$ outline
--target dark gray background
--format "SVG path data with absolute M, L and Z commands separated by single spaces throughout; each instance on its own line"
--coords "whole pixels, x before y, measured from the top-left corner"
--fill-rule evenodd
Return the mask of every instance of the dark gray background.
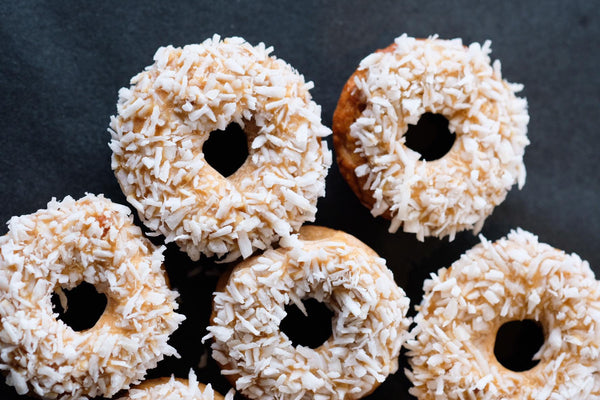
M 339 1 L 219 2 L 185 0 L 174 5 L 154 1 L 52 2 L 3 2 L 0 6 L 0 221 L 43 208 L 52 197 L 81 197 L 85 192 L 102 193 L 116 202 L 126 203 L 110 168 L 108 121 L 116 109 L 117 91 L 148 64 L 158 46 L 170 44 L 178 46 L 202 41 L 213 34 L 242 36 L 253 44 L 262 41 L 275 47 L 274 54 L 290 63 L 315 84 L 312 95 L 322 108 L 324 123 L 329 127 L 341 87 L 363 57 L 385 46 L 402 33 L 421 38 L 437 32 L 443 38 L 462 37 L 466 44 L 492 39 L 492 59 L 501 59 L 504 78 L 524 84 L 531 118 L 529 126 L 530 145 L 526 151 L 527 181 L 522 191 L 514 189 L 486 222 L 482 234 L 495 240 L 517 226 L 538 234 L 541 240 L 588 260 L 597 273 L 600 262 L 598 247 L 600 224 L 598 157 L 600 152 L 599 61 L 600 14 L 598 4 L 592 1 L 502 1 L 484 2 L 450 1 L 370 1 L 361 2 Z M 453 242 L 435 239 L 418 242 L 413 235 L 387 233 L 388 222 L 370 217 L 369 211 L 361 206 L 333 166 L 327 178 L 327 196 L 320 201 L 316 223 L 347 231 L 367 243 L 387 259 L 399 285 L 411 296 L 412 304 L 420 302 L 422 281 L 429 273 L 450 264 L 479 240 L 469 232 L 460 233 Z M 148 376 L 155 377 L 173 374 L 184 377 L 193 366 L 201 382 L 210 382 L 224 394 L 230 387 L 210 359 L 206 368 L 196 368 L 205 348 L 200 342 L 208 322 L 211 294 L 220 270 L 205 260 L 195 264 L 170 245 L 165 261 L 173 286 L 181 291 L 181 309 L 189 318 L 171 339 L 183 358 L 165 360 Z M 369 399 L 410 398 L 402 369 L 371 395 Z M 0 398 L 10 400 L 22 398 L 0 383 Z

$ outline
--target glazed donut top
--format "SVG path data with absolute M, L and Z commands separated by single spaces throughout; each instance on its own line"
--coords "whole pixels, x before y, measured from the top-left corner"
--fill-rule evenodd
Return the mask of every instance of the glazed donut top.
M 355 169 L 357 177 L 366 177 L 366 187 L 373 191 L 374 203 L 371 212 L 376 216 L 388 212 L 391 216 L 390 232 L 395 232 L 402 224 L 404 231 L 416 233 L 419 239 L 431 235 L 441 237 L 449 235 L 451 240 L 457 231 L 470 227 L 477 231 L 496 205 L 503 201 L 509 188 L 517 181 L 520 188 L 525 183 L 524 148 L 529 142 L 526 136 L 528 117 L 526 100 L 514 96 L 523 86 L 502 81 L 499 60 L 490 65 L 490 41 L 485 42 L 483 46 L 475 43 L 466 48 L 459 39 L 441 40 L 435 36 L 424 40 L 413 39 L 405 34 L 396 39 L 389 49 L 371 54 L 361 61 L 354 81 L 358 95 L 366 106 L 360 116 L 350 127 L 350 134 L 356 141 L 357 151 L 366 161 Z M 457 134 L 452 149 L 443 157 L 434 161 L 420 161 L 420 154 L 404 145 L 409 123 L 415 125 L 425 112 L 443 115 L 449 120 L 449 131 Z
M 89 194 L 76 201 L 69 196 L 61 201 L 52 200 L 45 209 L 29 215 L 10 218 L 8 233 L 0 238 L 0 369 L 7 374 L 7 381 L 20 395 L 30 392 L 43 398 L 76 399 L 100 396 L 109 397 L 143 378 L 147 370 L 155 367 L 164 355 L 177 355 L 176 350 L 166 342 L 185 316 L 175 313 L 177 292 L 169 290 L 162 264 L 164 247 L 156 248 L 134 224 L 129 209 L 103 197 Z M 52 308 L 51 295 L 57 289 L 72 289 L 84 281 L 88 282 L 107 297 L 106 309 L 93 328 L 77 332 L 57 318 Z
M 112 167 L 129 202 L 136 208 L 147 227 L 165 236 L 167 242 L 175 241 L 195 261 L 202 252 L 208 256 L 229 254 L 228 261 L 241 256 L 247 257 L 256 249 L 264 249 L 278 238 L 286 239 L 305 222 L 314 220 L 317 198 L 324 195 L 326 174 L 331 162 L 331 154 L 322 138 L 330 134 L 330 130 L 322 125 L 319 106 L 312 101 L 309 91 L 313 85 L 285 62 L 270 55 L 272 48 L 266 48 L 262 43 L 254 47 L 240 38 L 221 39 L 216 35 L 202 43 L 178 48 L 170 46 L 158 49 L 154 57 L 155 63 L 131 79 L 132 88 L 122 88 L 119 92 L 118 115 L 111 118 Z M 207 163 L 201 150 L 212 131 L 225 129 L 231 123 L 238 123 L 247 134 L 249 155 L 243 165 L 231 176 L 224 178 Z
M 600 393 L 600 282 L 596 280 L 588 263 L 575 254 L 569 255 L 537 240 L 536 236 L 522 230 L 516 230 L 493 244 L 482 238 L 482 243 L 468 251 L 448 269 L 444 268 L 423 283 L 425 294 L 415 320 L 416 326 L 410 334 L 417 337 L 406 342 L 412 368 L 407 374 L 415 386 L 409 391 L 420 399 L 571 399 L 597 399 Z M 496 333 L 503 323 L 530 319 L 539 322 L 544 332 L 545 341 L 535 356 L 540 362 L 530 370 L 519 372 L 508 370 L 497 361 L 494 352 Z

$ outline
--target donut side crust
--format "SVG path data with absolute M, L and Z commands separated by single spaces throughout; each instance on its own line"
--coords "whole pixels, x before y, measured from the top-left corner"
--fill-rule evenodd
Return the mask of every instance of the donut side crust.
M 366 185 L 367 181 L 368 175 L 361 176 L 357 176 L 355 171 L 357 167 L 368 163 L 367 158 L 363 155 L 359 154 L 355 143 L 355 139 L 350 136 L 350 127 L 360 116 L 365 106 L 366 100 L 362 99 L 359 92 L 356 87 L 356 80 L 365 77 L 365 71 L 355 70 L 345 84 L 340 95 L 332 120 L 333 142 L 337 163 L 340 173 L 351 189 L 362 204 L 371 211 L 375 203 L 373 196 L 373 191 Z M 394 43 L 385 48 L 377 50 L 376 52 L 393 52 L 397 45 Z M 381 216 L 389 220 L 392 216 L 388 208 Z

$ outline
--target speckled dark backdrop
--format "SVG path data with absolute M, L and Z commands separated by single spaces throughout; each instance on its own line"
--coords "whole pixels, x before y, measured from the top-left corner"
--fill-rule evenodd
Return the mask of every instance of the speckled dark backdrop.
M 181 45 L 202 41 L 216 32 L 224 36 L 239 35 L 254 44 L 261 41 L 275 48 L 274 54 L 293 65 L 316 85 L 311 94 L 322 107 L 324 123 L 329 126 L 341 87 L 362 58 L 374 50 L 384 47 L 404 31 L 417 38 L 437 33 L 443 38 L 462 37 L 465 42 L 492 40 L 492 57 L 502 60 L 503 75 L 510 81 L 524 83 L 531 117 L 529 132 L 531 143 L 526 152 L 527 182 L 522 191 L 514 189 L 486 222 L 482 232 L 488 239 L 496 239 L 518 226 L 538 234 L 541 240 L 589 260 L 596 272 L 600 266 L 600 210 L 597 197 L 600 193 L 599 155 L 600 151 L 600 81 L 599 66 L 600 8 L 594 1 L 423 1 L 302 1 L 244 2 L 180 1 L 175 6 L 166 1 L 110 1 L 94 2 L 1 2 L 0 10 L 0 221 L 41 208 L 53 197 L 81 197 L 85 192 L 102 193 L 116 202 L 126 203 L 110 168 L 107 126 L 115 107 L 118 89 L 151 61 L 156 48 L 165 44 Z M 469 232 L 460 233 L 454 241 L 431 239 L 419 243 L 412 234 L 388 234 L 386 221 L 372 218 L 353 196 L 334 165 L 327 178 L 327 196 L 320 201 L 316 223 L 346 231 L 360 238 L 387 259 L 397 281 L 409 294 L 413 304 L 420 302 L 422 281 L 431 272 L 450 264 L 479 240 Z M 211 294 L 220 271 L 208 262 L 193 263 L 171 246 L 166 252 L 166 264 L 173 286 L 181 291 L 181 310 L 189 317 L 171 340 L 183 357 L 166 359 L 148 376 L 183 375 L 193 366 L 201 382 L 210 382 L 224 394 L 230 387 L 209 357 L 206 368 L 197 367 L 206 350 L 200 341 L 208 321 Z M 371 395 L 369 399 L 410 398 L 402 369 Z M 0 399 L 22 399 L 1 382 Z

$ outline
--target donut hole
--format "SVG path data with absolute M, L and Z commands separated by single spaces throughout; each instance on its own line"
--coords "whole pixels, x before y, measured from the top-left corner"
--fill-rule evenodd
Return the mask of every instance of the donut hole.
M 54 292 L 51 299 L 53 311 L 57 313 L 57 319 L 61 320 L 75 331 L 81 331 L 92 328 L 102 316 L 107 304 L 107 299 L 105 295 L 97 292 L 96 288 L 87 282 L 83 282 L 71 290 L 61 289 Z M 60 294 L 61 290 L 65 297 Z
M 208 139 L 204 142 L 202 150 L 204 154 L 205 159 L 209 165 L 223 176 L 228 177 L 235 173 L 245 162 L 249 154 L 248 147 L 248 140 L 247 135 L 243 128 L 237 123 L 232 123 L 227 126 L 225 130 L 216 130 L 211 132 Z
M 306 316 L 295 304 L 290 304 L 286 305 L 285 310 L 287 314 L 280 324 L 280 329 L 292 342 L 294 346 L 300 345 L 314 349 L 322 345 L 332 334 L 332 323 L 333 313 L 324 303 L 312 298 L 302 300 L 306 312 Z
M 532 359 L 544 343 L 544 333 L 541 324 L 536 320 L 523 320 L 511 321 L 503 324 L 498 330 L 494 347 L 494 353 L 498 362 L 506 368 L 513 371 L 518 372 L 526 371 L 531 369 L 537 365 L 540 361 Z
M 428 112 L 421 116 L 416 125 L 408 125 L 408 129 L 404 136 L 405 138 L 405 145 L 409 148 L 421 154 L 421 160 L 430 161 L 436 160 L 441 158 L 449 152 L 455 142 L 456 134 L 451 132 L 448 127 L 448 119 L 442 115 Z

